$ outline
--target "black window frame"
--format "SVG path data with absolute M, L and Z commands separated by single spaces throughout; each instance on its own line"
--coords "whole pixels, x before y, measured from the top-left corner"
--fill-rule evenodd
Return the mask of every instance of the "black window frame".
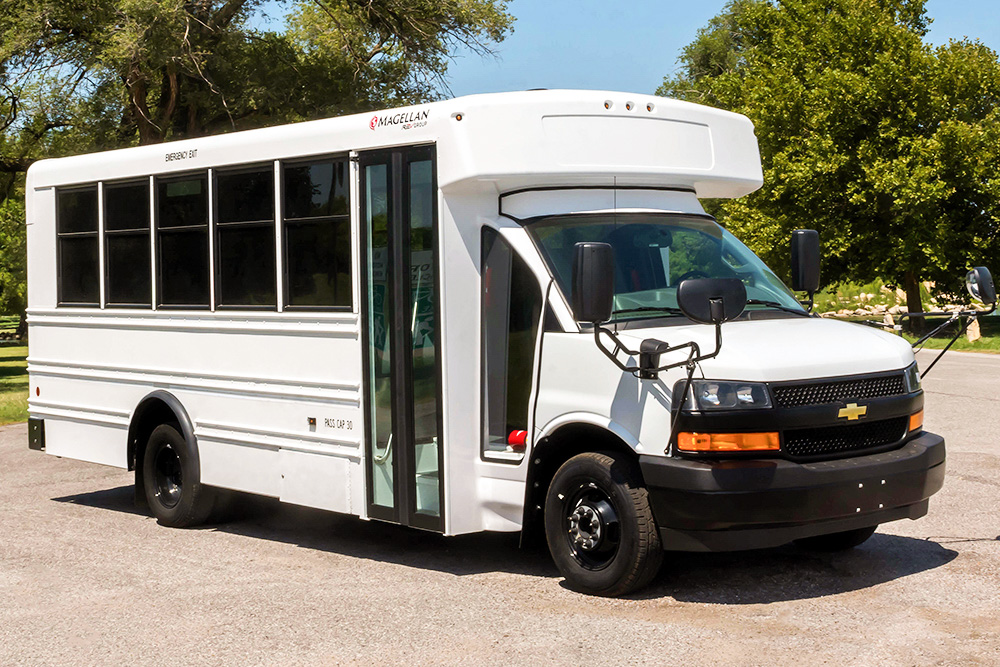
M 355 297 L 354 248 L 356 244 L 352 218 L 352 187 L 353 181 L 351 156 L 346 153 L 316 155 L 288 160 L 281 160 L 279 170 L 281 206 L 280 225 L 280 250 L 282 261 L 281 271 L 282 283 L 281 287 L 283 311 L 341 312 L 346 313 L 355 312 Z M 349 281 L 348 292 L 350 296 L 348 305 L 291 304 L 291 282 L 288 231 L 290 226 L 324 223 L 341 222 L 347 225 L 349 241 L 348 246 L 348 268 L 347 273 Z M 306 217 L 302 218 L 288 218 L 286 207 L 286 190 L 287 186 L 286 169 L 300 167 L 323 162 L 344 163 L 347 184 L 346 193 L 347 198 L 345 214 Z
M 274 185 L 275 171 L 273 162 L 258 162 L 213 169 L 210 186 L 212 191 L 211 206 L 214 224 L 211 233 L 213 237 L 214 270 L 214 296 L 215 310 L 234 311 L 253 311 L 278 312 L 278 293 L 277 264 L 279 251 L 275 230 L 277 223 L 277 203 L 274 193 Z M 274 304 L 226 304 L 222 303 L 221 246 L 221 229 L 249 229 L 270 226 L 271 247 L 274 255 L 273 259 L 272 276 L 274 280 Z M 271 218 L 267 220 L 221 222 L 219 216 L 219 196 L 218 182 L 219 176 L 234 175 L 266 171 L 271 174 Z M 280 193 L 284 194 L 283 182 Z
M 156 253 L 156 264 L 154 275 L 157 310 L 198 310 L 210 311 L 212 307 L 212 287 L 211 226 L 212 205 L 210 189 L 212 180 L 210 168 L 176 173 L 171 173 L 154 176 L 154 184 L 152 190 L 154 216 L 152 223 L 154 229 Z M 163 247 L 162 234 L 181 233 L 199 230 L 204 228 L 206 251 L 206 277 L 207 281 L 205 294 L 206 304 L 172 304 L 163 302 Z M 199 177 L 204 178 L 206 203 L 204 224 L 162 227 L 160 219 L 160 197 L 159 192 L 161 184 L 191 180 Z
M 102 272 L 104 276 L 104 299 L 106 308 L 147 309 L 152 311 L 153 305 L 152 287 L 154 279 L 152 261 L 152 237 L 153 231 L 152 210 L 151 206 L 154 200 L 154 188 L 151 188 L 149 175 L 144 177 L 102 182 L 101 206 L 104 223 L 103 243 L 104 247 Z M 147 267 L 149 274 L 149 291 L 146 303 L 124 303 L 111 300 L 111 264 L 108 241 L 109 237 L 130 237 L 144 236 L 146 241 L 147 259 Z M 120 187 L 133 187 L 143 185 L 147 192 L 146 228 L 109 229 L 107 223 L 108 217 L 107 194 L 109 189 L 113 190 Z
M 93 182 L 55 188 L 55 221 L 56 243 L 57 307 L 101 308 L 101 290 L 100 283 L 102 267 L 100 228 L 101 230 L 101 205 L 100 186 L 99 182 Z M 95 292 L 98 301 L 63 301 L 63 272 L 62 268 L 63 240 L 72 238 L 93 238 L 97 244 L 97 271 L 93 279 L 98 282 Z M 60 231 L 61 224 L 59 196 L 64 193 L 81 192 L 93 189 L 95 202 L 95 220 L 96 226 L 94 230 L 67 232 Z
M 499 229 L 482 225 L 480 233 L 480 288 L 479 292 L 480 354 L 480 406 L 478 428 L 480 436 L 479 449 L 480 461 L 518 466 L 525 460 L 527 451 L 517 452 L 518 457 L 499 456 L 504 450 L 491 450 L 487 448 L 489 407 L 487 385 L 489 371 L 487 357 L 489 344 L 496 341 L 487 341 L 488 329 L 487 324 L 485 295 L 486 283 L 487 237 L 492 236 L 491 250 L 494 243 L 502 243 L 510 254 L 510 269 L 507 289 L 511 289 L 515 267 L 519 265 L 534 282 L 538 299 L 538 311 L 535 321 L 534 339 L 532 343 L 532 361 L 529 373 L 530 380 L 527 397 L 525 430 L 527 430 L 532 417 L 533 405 L 530 399 L 538 378 L 534 374 L 540 360 L 541 350 L 538 337 L 540 333 L 544 334 L 544 319 L 546 311 L 552 307 L 547 302 L 545 289 L 534 280 L 534 274 L 528 264 L 509 241 L 501 234 Z M 510 324 L 508 320 L 504 343 L 506 350 L 510 350 Z M 509 417 L 510 411 L 506 400 L 509 389 L 506 382 L 504 386 L 505 402 L 505 420 Z M 506 361 L 505 373 L 509 368 L 509 357 Z

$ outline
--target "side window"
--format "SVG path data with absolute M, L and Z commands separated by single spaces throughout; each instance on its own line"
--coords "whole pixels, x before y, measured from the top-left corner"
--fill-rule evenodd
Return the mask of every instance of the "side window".
M 106 302 L 108 306 L 151 306 L 150 226 L 149 184 L 147 180 L 128 183 L 108 184 L 104 185 L 106 286 Z
M 210 306 L 209 271 L 207 175 L 202 174 L 157 180 L 156 207 L 157 213 L 158 281 L 157 285 L 158 305 L 194 308 L 204 308 Z
M 482 302 L 483 456 L 520 460 L 524 453 L 514 451 L 508 443 L 512 432 L 528 429 L 529 401 L 533 378 L 536 337 L 541 313 L 542 295 L 537 281 L 526 265 L 496 231 L 484 227 L 482 234 Z
M 57 191 L 58 300 L 59 305 L 86 306 L 99 306 L 99 271 L 98 201 L 97 185 L 81 188 L 61 189 Z
M 349 214 L 349 171 L 346 159 L 326 160 L 283 165 L 283 211 L 286 306 L 293 307 L 352 308 L 350 219 Z
M 216 174 L 216 286 L 218 307 L 246 307 L 276 308 L 276 293 L 274 215 L 274 170 L 270 167 L 234 172 L 224 172 Z

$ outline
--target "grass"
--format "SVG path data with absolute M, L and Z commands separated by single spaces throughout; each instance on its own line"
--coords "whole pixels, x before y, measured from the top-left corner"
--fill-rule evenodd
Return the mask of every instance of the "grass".
M 887 287 L 883 281 L 877 280 L 866 284 L 846 283 L 831 286 L 815 295 L 815 313 L 835 312 L 844 309 L 852 311 L 863 306 L 905 306 L 905 298 L 893 288 Z M 981 339 L 970 343 L 964 333 L 950 348 L 954 350 L 994 353 L 1000 354 L 1000 314 L 985 318 L 979 317 Z M 953 324 L 939 334 L 925 342 L 922 346 L 928 349 L 942 349 L 948 344 L 961 325 Z M 933 294 L 928 292 L 926 285 L 921 284 L 922 301 L 925 307 L 936 305 L 938 301 L 932 301 Z M 926 332 L 944 322 L 943 318 L 931 318 L 926 320 Z M 866 317 L 846 316 L 847 321 L 870 320 L 882 320 L 881 315 L 873 315 Z M 911 343 L 920 338 L 906 331 L 903 336 Z M 949 303 L 950 299 L 939 297 L 940 303 Z
M 1000 317 L 996 316 L 986 317 L 980 317 L 979 322 L 982 338 L 974 342 L 969 342 L 965 334 L 960 337 L 950 349 L 954 350 L 993 353 L 1000 354 Z M 938 335 L 925 342 L 922 346 L 928 349 L 941 349 L 946 346 L 961 325 L 956 323 L 948 327 Z M 929 327 L 937 326 L 942 323 L 941 319 L 928 319 L 927 323 Z M 918 338 L 906 332 L 904 337 L 912 343 Z
M 882 305 L 888 307 L 899 305 L 905 305 L 905 298 L 896 292 L 895 286 L 889 288 L 882 280 L 878 279 L 865 284 L 851 283 L 842 283 L 830 286 L 821 291 L 814 296 L 815 311 L 821 313 L 846 309 L 853 310 L 861 306 L 869 306 Z M 932 296 L 925 285 L 920 285 L 922 301 L 926 304 L 931 303 Z
M 26 345 L 2 345 L 0 349 L 0 425 L 17 422 L 26 421 L 28 414 L 27 400 L 28 396 L 28 378 L 26 368 L 26 360 L 28 349 Z

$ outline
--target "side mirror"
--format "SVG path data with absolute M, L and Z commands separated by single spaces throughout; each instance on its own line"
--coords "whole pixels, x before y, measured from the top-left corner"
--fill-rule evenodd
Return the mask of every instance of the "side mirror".
M 734 278 L 704 278 L 702 279 L 687 279 L 680 282 L 677 289 L 677 303 L 684 315 L 693 321 L 705 324 L 717 324 L 734 319 L 743 312 L 747 299 L 745 287 L 741 280 Z
M 614 255 L 612 246 L 605 243 L 581 242 L 576 244 L 572 272 L 572 308 L 577 321 L 598 324 L 608 321 L 612 316 L 614 291 Z
M 802 230 L 793 231 L 791 241 L 791 287 L 793 291 L 803 291 L 812 294 L 818 291 L 820 278 L 820 257 L 819 234 L 814 230 Z
M 966 286 L 971 296 L 975 299 L 980 301 L 986 305 L 992 305 L 996 303 L 996 292 L 994 283 L 990 271 L 985 267 L 975 267 L 966 275 Z

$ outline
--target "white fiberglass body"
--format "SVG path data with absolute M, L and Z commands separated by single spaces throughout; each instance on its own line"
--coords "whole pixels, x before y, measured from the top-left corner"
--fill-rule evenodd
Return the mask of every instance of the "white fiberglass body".
M 417 476 L 409 491 L 441 520 L 434 528 L 449 534 L 521 528 L 526 480 L 533 444 L 567 424 L 589 424 L 608 430 L 637 452 L 662 455 L 670 436 L 671 393 L 682 368 L 647 382 L 617 368 L 596 348 L 592 332 L 574 321 L 568 298 L 523 222 L 555 215 L 705 216 L 698 198 L 741 197 L 761 186 L 761 169 L 752 124 L 740 115 L 655 97 L 611 92 L 539 91 L 469 97 L 407 108 L 50 161 L 33 165 L 27 181 L 31 417 L 44 420 L 47 453 L 122 467 L 134 467 L 128 435 L 141 401 L 153 392 L 168 392 L 185 409 L 197 441 L 202 483 L 370 518 L 372 494 L 378 492 L 386 448 L 372 448 L 375 392 L 369 390 L 369 284 L 378 277 L 379 254 L 364 245 L 372 235 L 368 168 L 393 151 L 433 149 L 434 252 L 437 325 L 437 407 L 439 429 L 433 439 L 409 438 Z M 124 179 L 148 179 L 151 187 L 177 175 L 205 172 L 212 206 L 218 207 L 215 175 L 248 165 L 274 172 L 275 302 L 265 309 L 224 308 L 218 298 L 217 207 L 207 217 L 211 295 L 200 309 L 159 307 L 157 213 L 154 197 L 150 215 L 151 296 L 145 308 L 118 308 L 106 298 L 108 272 L 95 273 L 101 298 L 85 306 L 59 302 L 56 210 L 59 191 L 92 186 L 102 202 L 110 186 Z M 909 347 L 900 339 L 858 326 L 799 316 L 765 317 L 762 308 L 724 326 L 722 352 L 699 366 L 696 377 L 757 381 L 808 379 L 903 369 L 914 361 Z M 284 169 L 318 154 L 343 156 L 348 170 L 350 288 L 345 308 L 296 311 L 288 300 L 283 210 Z M 484 446 L 484 386 L 490 379 L 483 362 L 484 234 L 495 234 L 527 268 L 543 301 L 543 319 L 528 346 L 533 370 L 519 389 L 528 406 L 526 451 Z M 714 347 L 714 328 L 675 317 L 631 321 L 617 332 L 634 350 L 644 338 Z M 98 215 L 99 262 L 107 262 L 106 220 Z M 435 498 L 420 500 L 429 487 Z

